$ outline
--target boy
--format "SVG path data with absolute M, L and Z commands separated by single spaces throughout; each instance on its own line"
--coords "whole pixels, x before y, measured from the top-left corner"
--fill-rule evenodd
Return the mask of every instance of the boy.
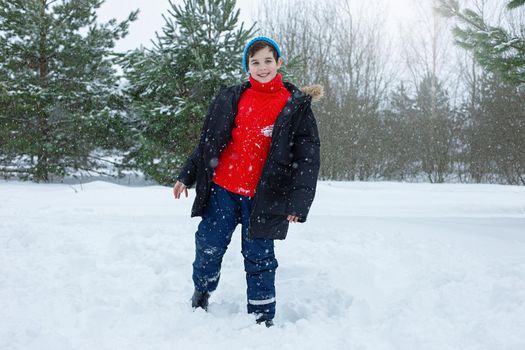
M 256 315 L 256 322 L 271 327 L 275 313 L 275 272 L 278 265 L 274 253 L 274 239 L 285 239 L 290 222 L 305 222 L 315 193 L 320 163 L 319 155 L 320 143 L 316 122 L 311 107 L 312 99 L 319 100 L 322 94 L 322 86 L 314 86 L 300 90 L 290 83 L 283 82 L 278 70 L 283 62 L 279 46 L 271 38 L 257 37 L 247 44 L 244 51 L 243 66 L 249 75 L 249 81 L 235 86 L 221 88 L 208 110 L 202 130 L 199 143 L 186 162 L 173 189 L 175 198 L 179 199 L 182 192 L 188 195 L 187 189 L 196 183 L 196 197 L 190 215 L 203 217 L 196 233 L 196 256 L 193 266 L 193 278 L 195 289 L 191 306 L 207 310 L 209 293 L 216 289 L 219 281 L 221 262 L 236 226 L 242 223 L 242 249 L 247 282 L 247 311 Z

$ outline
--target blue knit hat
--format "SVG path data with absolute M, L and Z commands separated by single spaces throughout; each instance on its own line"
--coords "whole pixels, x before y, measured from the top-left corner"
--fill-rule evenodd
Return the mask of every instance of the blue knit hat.
M 261 36 L 253 39 L 245 46 L 243 56 L 243 66 L 246 72 L 248 73 L 248 61 L 247 57 L 249 48 L 257 41 L 264 41 L 272 45 L 275 50 L 277 54 L 277 59 L 281 57 L 281 52 L 279 47 L 277 43 L 273 40 L 267 37 Z

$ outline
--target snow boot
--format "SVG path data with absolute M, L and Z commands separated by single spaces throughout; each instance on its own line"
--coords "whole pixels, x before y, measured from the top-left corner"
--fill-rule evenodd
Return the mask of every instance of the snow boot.
M 261 317 L 256 320 L 257 325 L 258 324 L 260 324 L 264 323 L 267 328 L 272 327 L 274 325 L 273 320 L 264 318 L 265 317 Z
M 206 311 L 207 311 L 208 305 L 208 300 L 210 295 L 209 292 L 200 292 L 196 290 L 195 290 L 193 295 L 191 299 L 192 303 L 192 306 L 194 309 L 199 307 L 202 308 Z

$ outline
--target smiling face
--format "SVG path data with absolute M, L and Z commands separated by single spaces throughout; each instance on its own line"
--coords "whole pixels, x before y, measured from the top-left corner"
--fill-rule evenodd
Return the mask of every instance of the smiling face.
M 249 57 L 249 61 L 248 70 L 249 74 L 256 80 L 261 83 L 266 83 L 272 80 L 277 74 L 277 70 L 281 67 L 282 63 L 282 59 L 280 58 L 276 61 L 274 57 L 274 54 L 270 48 L 266 46 L 256 52 L 253 56 Z

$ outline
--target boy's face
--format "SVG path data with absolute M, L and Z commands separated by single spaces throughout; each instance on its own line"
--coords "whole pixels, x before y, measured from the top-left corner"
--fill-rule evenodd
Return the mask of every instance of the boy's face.
M 253 56 L 249 58 L 248 72 L 254 79 L 261 83 L 266 83 L 272 80 L 277 74 L 277 70 L 281 67 L 282 63 L 282 59 L 280 57 L 276 63 L 272 52 L 269 47 L 264 47 L 256 52 Z

